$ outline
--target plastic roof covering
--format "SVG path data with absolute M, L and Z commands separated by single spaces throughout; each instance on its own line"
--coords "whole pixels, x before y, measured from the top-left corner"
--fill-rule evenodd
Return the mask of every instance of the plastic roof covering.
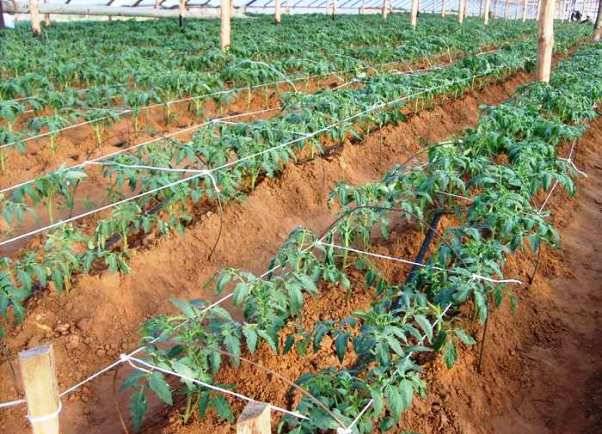
M 153 7 L 156 0 L 40 0 L 46 3 L 97 6 L 103 5 L 122 6 Z M 346 9 L 359 9 L 363 4 L 365 8 L 378 8 L 382 7 L 383 0 L 337 0 L 337 9 L 342 12 Z M 284 8 L 288 7 L 297 8 L 319 8 L 328 6 L 331 0 L 281 0 L 281 6 Z M 251 9 L 274 8 L 274 0 L 232 0 L 235 6 L 246 6 Z M 221 0 L 188 0 L 186 4 L 190 7 L 219 7 Z M 420 0 L 420 10 L 425 11 L 440 10 L 441 6 L 441 0 Z M 393 9 L 405 9 L 409 10 L 411 6 L 411 0 L 388 0 Z M 177 8 L 180 0 L 159 0 L 162 8 Z M 452 11 L 457 9 L 458 5 L 458 0 L 446 0 L 446 8 Z M 468 0 L 470 9 L 479 8 L 480 0 Z M 510 0 L 514 2 L 522 4 L 522 0 Z M 529 0 L 530 4 L 537 0 Z
M 128 7 L 136 7 L 153 8 L 156 0 L 40 0 L 47 3 L 96 6 L 105 5 Z M 327 8 L 332 0 L 281 0 L 281 6 L 285 12 L 287 7 L 302 12 L 319 12 Z M 337 0 L 337 10 L 341 13 L 356 13 L 362 5 L 368 9 L 378 9 L 382 7 L 383 0 Z M 247 7 L 247 11 L 268 13 L 274 9 L 274 0 L 232 0 L 236 7 Z M 440 12 L 442 0 L 420 0 L 418 9 L 422 12 Z M 221 0 L 188 0 L 186 5 L 190 8 L 200 8 L 205 7 L 218 8 Z M 522 0 L 510 0 L 507 9 L 508 17 L 520 16 L 522 12 Z M 403 10 L 410 11 L 412 0 L 389 0 L 390 6 L 395 10 Z M 481 14 L 481 0 L 468 0 L 468 14 L 473 16 Z M 162 8 L 178 8 L 179 0 L 158 0 Z M 458 8 L 459 0 L 445 0 L 447 12 L 454 13 Z M 493 0 L 491 4 L 492 9 L 497 2 L 497 8 L 494 14 L 501 16 L 504 10 L 504 0 L 497 1 Z M 528 16 L 534 16 L 537 9 L 537 0 L 528 0 Z M 567 13 L 573 2 L 580 3 L 580 0 L 570 0 L 562 3 Z M 557 14 L 562 14 L 562 10 L 557 10 Z

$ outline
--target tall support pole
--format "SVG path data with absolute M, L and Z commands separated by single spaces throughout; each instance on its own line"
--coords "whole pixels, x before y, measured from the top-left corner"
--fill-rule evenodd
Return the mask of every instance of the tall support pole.
M 387 0 L 383 0 L 382 5 L 382 11 L 381 11 L 383 19 L 386 20 L 388 16 L 388 5 Z
M 458 22 L 461 24 L 463 24 L 464 19 L 465 5 L 465 0 L 459 0 L 458 11 Z
M 537 80 L 547 83 L 550 79 L 552 59 L 552 55 L 554 40 L 553 27 L 555 3 L 555 0 L 541 0 L 541 8 L 539 26 L 539 39 L 538 48 L 537 71 Z
M 417 19 L 419 3 L 419 0 L 412 0 L 411 13 L 411 26 L 415 29 L 417 25 Z
M 337 0 L 331 0 L 331 9 L 332 19 L 334 20 L 336 15 L 337 5 Z
M 280 0 L 275 0 L 275 6 L 274 19 L 276 24 L 280 24 L 281 22 L 281 5 Z
M 32 30 L 35 35 L 39 35 L 41 32 L 41 25 L 40 20 L 39 5 L 38 0 L 29 0 L 30 13 L 32 26 Z
M 44 14 L 44 20 L 46 27 L 50 26 L 51 23 L 50 14 Z M 44 3 L 47 3 L 47 0 L 44 0 Z
M 523 0 L 523 8 L 522 21 L 525 22 L 526 22 L 527 18 L 528 6 L 528 0 Z
M 361 3 L 361 5 L 359 10 L 359 14 L 361 15 L 365 13 L 365 0 L 362 0 Z
M 593 39 L 596 43 L 602 40 L 602 0 L 599 1 L 597 16 L 594 27 Z
M 220 45 L 223 51 L 227 50 L 231 44 L 231 0 L 221 0 L 220 14 L 221 20 Z
M 186 14 L 186 0 L 179 0 L 179 26 L 182 28 L 184 24 L 184 18 Z
M 3 5 L 2 0 L 0 0 L 0 30 L 4 29 L 5 27 L 3 12 Z
M 505 0 L 504 3 L 503 14 L 503 18 L 506 19 L 507 19 L 508 7 L 508 0 Z
M 442 1 L 441 16 L 444 17 L 446 16 L 446 2 L 447 1 L 443 0 Z
M 538 20 L 538 23 L 540 19 L 541 5 L 541 1 L 543 0 L 538 0 L 536 13 L 535 17 L 537 22 Z
M 484 1 L 482 0 L 480 0 L 479 5 L 479 17 L 482 17 L 483 15 L 483 11 Z
M 19 363 L 28 409 L 29 418 L 34 434 L 59 434 L 59 417 L 61 406 L 55 369 L 54 355 L 52 347 L 48 345 L 34 348 L 19 353 Z
M 485 0 L 484 15 L 484 25 L 488 25 L 489 21 L 490 11 L 490 4 L 491 0 Z

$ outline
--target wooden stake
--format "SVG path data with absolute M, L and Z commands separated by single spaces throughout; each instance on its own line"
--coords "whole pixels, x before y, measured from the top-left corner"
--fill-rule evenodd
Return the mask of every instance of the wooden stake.
M 552 54 L 554 41 L 553 28 L 555 0 L 541 0 L 541 8 L 539 24 L 539 41 L 537 67 L 537 80 L 544 82 L 549 82 L 551 72 Z
M 60 405 L 53 350 L 51 345 L 36 347 L 19 353 L 19 360 L 22 379 L 31 423 L 34 434 L 59 434 L 59 417 Z
M 384 20 L 386 20 L 388 16 L 388 13 L 387 0 L 383 0 L 382 7 L 382 16 Z
M 541 7 L 541 0 L 538 0 L 537 6 L 536 17 L 536 21 L 539 21 L 540 17 Z
M 276 24 L 280 24 L 281 22 L 281 5 L 280 0 L 275 0 L 275 6 L 274 19 Z
M 527 18 L 528 4 L 528 0 L 523 0 L 523 10 L 522 21 L 525 22 L 526 22 Z
M 331 3 L 332 9 L 332 18 L 334 21 L 335 17 L 337 8 L 337 0 L 330 0 L 333 2 Z
M 220 45 L 223 51 L 227 50 L 231 44 L 231 0 L 221 0 L 220 14 L 221 20 Z
M 265 404 L 257 402 L 250 402 L 245 407 L 242 413 L 237 420 L 236 430 L 237 434 L 271 434 L 271 420 L 270 407 Z
M 485 0 L 484 15 L 484 25 L 488 25 L 489 21 L 490 11 L 490 4 L 491 0 Z
M 444 17 L 446 16 L 446 4 L 445 0 L 442 0 L 442 3 L 441 16 Z
M 35 35 L 39 35 L 41 32 L 41 28 L 39 8 L 38 0 L 29 0 L 30 13 L 32 26 L 32 30 Z
M 505 0 L 504 5 L 503 11 L 503 15 L 504 19 L 507 19 L 508 5 L 508 0 Z
M 415 29 L 417 25 L 417 19 L 418 9 L 419 3 L 418 5 L 418 0 L 412 0 L 411 13 L 411 26 Z

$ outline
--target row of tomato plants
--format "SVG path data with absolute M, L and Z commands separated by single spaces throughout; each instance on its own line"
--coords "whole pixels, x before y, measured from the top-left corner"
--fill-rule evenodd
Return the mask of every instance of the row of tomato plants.
M 278 270 L 259 276 L 241 270 L 225 269 L 213 280 L 216 294 L 233 287 L 233 303 L 241 309 L 244 320 L 234 320 L 226 310 L 218 307 L 206 309 L 207 301 L 173 301 L 182 313 L 155 317 L 141 329 L 149 363 L 213 385 L 224 362 L 239 367 L 241 354 L 253 353 L 264 343 L 276 353 L 296 351 L 301 355 L 322 349 L 325 336 L 331 336 L 331 349 L 341 362 L 350 351 L 355 361 L 350 368 L 332 367 L 301 375 L 296 383 L 310 393 L 303 395 L 295 409 L 309 419 L 286 416 L 279 427 L 287 432 L 310 433 L 348 426 L 372 399 L 370 407 L 353 428 L 353 432 L 366 433 L 394 428 L 416 395 L 423 395 L 426 387 L 416 355 L 422 352 L 441 352 L 448 368 L 457 361 L 459 341 L 470 346 L 476 341 L 458 325 L 459 307 L 469 302 L 477 317 L 484 322 L 492 305 L 497 306 L 511 290 L 487 278 L 501 278 L 506 256 L 520 249 L 536 252 L 544 242 L 557 247 L 558 234 L 546 218 L 549 214 L 532 203 L 535 195 L 557 182 L 571 195 L 576 189 L 571 177 L 577 174 L 571 163 L 559 156 L 559 145 L 579 138 L 586 128 L 586 122 L 599 115 L 596 108 L 602 97 L 602 45 L 585 47 L 559 65 L 550 84 L 533 84 L 521 89 L 513 99 L 499 106 L 485 108 L 477 127 L 461 138 L 429 147 L 428 163 L 422 171 L 396 166 L 379 181 L 359 186 L 340 184 L 333 191 L 330 198 L 342 208 L 334 224 L 321 236 L 301 228 L 294 231 L 273 258 L 269 268 Z M 368 249 L 375 241 L 375 229 L 387 238 L 392 219 L 407 219 L 427 227 L 434 213 L 452 213 L 460 223 L 446 229 L 426 264 L 404 282 L 387 281 L 375 266 L 361 256 L 353 257 L 329 244 Z M 368 287 L 376 288 L 376 295 L 370 307 L 338 320 L 319 321 L 306 331 L 300 319 L 306 297 L 318 295 L 320 286 L 328 282 L 348 291 L 351 284 L 349 270 L 362 271 Z M 133 389 L 130 407 L 135 428 L 139 428 L 148 405 L 146 394 L 151 391 L 167 404 L 172 404 L 172 390 L 160 372 L 136 372 L 126 380 L 123 387 Z M 196 410 L 202 417 L 211 405 L 220 419 L 233 420 L 232 411 L 226 398 L 188 381 L 182 381 L 187 401 L 186 417 Z M 295 324 L 293 333 L 282 334 L 290 321 Z M 508 164 L 495 163 L 500 154 L 507 155 Z M 458 201 L 457 196 L 470 197 L 469 203 Z
M 48 88 L 38 89 L 36 97 L 25 100 L 8 99 L 0 102 L 0 119 L 4 124 L 0 129 L 0 144 L 17 143 L 13 148 L 23 152 L 26 148 L 24 139 L 44 131 L 50 133 L 50 148 L 54 153 L 59 132 L 67 126 L 83 120 L 91 122 L 98 144 L 102 140 L 103 132 L 125 112 L 133 116 L 135 129 L 140 111 L 150 104 L 165 103 L 166 119 L 174 118 L 168 102 L 184 97 L 197 96 L 189 105 L 197 114 L 206 100 L 216 100 L 220 104 L 234 95 L 223 94 L 201 97 L 234 86 L 249 86 L 312 74 L 323 74 L 339 71 L 355 72 L 366 68 L 366 64 L 380 64 L 393 61 L 404 62 L 430 57 L 441 53 L 472 52 L 483 46 L 499 45 L 501 41 L 522 37 L 531 27 L 520 24 L 499 24 L 485 33 L 483 26 L 477 23 L 441 36 L 427 36 L 431 27 L 425 27 L 419 32 L 401 32 L 389 23 L 379 33 L 367 26 L 371 23 L 351 18 L 343 21 L 338 34 L 329 29 L 324 46 L 316 44 L 314 39 L 302 38 L 306 43 L 295 45 L 299 35 L 322 35 L 318 28 L 324 23 L 313 21 L 312 25 L 302 19 L 297 34 L 288 29 L 284 34 L 293 49 L 280 48 L 275 55 L 269 46 L 258 52 L 255 39 L 246 39 L 245 43 L 251 44 L 252 50 L 237 49 L 225 54 L 206 53 L 198 55 L 177 56 L 174 61 L 183 62 L 182 57 L 192 64 L 184 67 L 168 64 L 163 68 L 157 65 L 157 59 L 144 51 L 138 53 L 137 48 L 127 56 L 128 72 L 112 56 L 102 55 L 104 61 L 111 60 L 110 66 L 86 60 L 85 65 L 93 65 L 97 74 L 104 72 L 119 75 L 119 80 L 105 80 L 98 86 L 86 81 L 87 89 L 84 93 L 71 81 L 80 82 L 76 74 L 86 74 L 80 65 L 73 65 L 72 50 L 65 50 L 71 57 L 55 59 L 45 64 L 58 70 L 44 70 L 39 73 L 29 72 L 6 80 L 0 88 L 3 98 L 19 95 L 18 89 L 33 91 L 32 86 L 44 83 Z M 5 45 L 18 54 L 18 61 L 27 64 L 30 72 L 36 67 L 23 60 L 22 51 L 10 44 Z M 261 29 L 275 26 L 259 21 L 257 34 L 269 39 Z M 350 39 L 374 45 L 355 47 L 353 43 L 343 44 L 344 39 Z M 54 86 L 47 78 L 60 77 L 61 86 Z M 26 123 L 22 122 L 22 114 L 31 112 Z M 267 52 L 276 57 L 268 58 L 260 53 Z M 0 169 L 5 159 L 0 154 Z M 212 61 L 202 60 L 207 55 Z M 444 23 L 451 27 L 451 20 Z M 259 36 L 259 47 L 263 41 Z
M 91 232 L 67 223 L 48 233 L 41 247 L 24 251 L 15 260 L 3 256 L 0 266 L 0 314 L 4 317 L 11 306 L 17 320 L 22 319 L 25 313 L 24 304 L 35 288 L 47 288 L 50 281 L 57 290 L 68 289 L 75 274 L 108 267 L 110 271 L 128 272 L 129 236 L 141 233 L 165 234 L 174 230 L 181 231 L 192 219 L 191 202 L 240 199 L 245 191 L 253 187 L 260 176 L 276 176 L 284 166 L 304 150 L 310 149 L 312 153 L 322 153 L 321 140 L 328 136 L 337 144 L 349 137 L 358 136 L 369 130 L 369 125 L 381 126 L 404 119 L 400 110 L 413 101 L 460 93 L 474 85 L 475 76 L 497 78 L 523 68 L 529 68 L 532 63 L 527 57 L 531 50 L 531 43 L 521 42 L 499 52 L 464 59 L 449 68 L 411 76 L 382 74 L 368 78 L 361 88 L 328 90 L 311 95 L 292 94 L 286 98 L 283 115 L 266 121 L 258 121 L 235 125 L 212 125 L 198 131 L 190 142 L 181 143 L 170 141 L 139 149 L 136 153 L 120 155 L 109 162 L 126 166 L 109 165 L 103 168 L 106 189 L 105 201 L 117 201 L 137 192 L 163 187 L 182 179 L 181 174 L 128 167 L 134 165 L 161 167 L 200 167 L 215 168 L 239 159 L 246 159 L 226 169 L 214 172 L 212 179 L 198 175 L 185 182 L 115 207 L 108 216 L 98 221 Z M 75 205 L 86 201 L 78 192 L 87 175 L 82 169 L 60 169 L 15 190 L 0 203 L 2 214 L 9 228 L 19 228 L 28 217 L 37 218 L 40 207 L 46 208 L 48 220 L 54 222 L 60 211 L 66 217 L 73 213 Z M 559 45 L 566 47 L 574 43 L 574 35 L 559 33 Z M 395 101 L 405 95 L 409 99 L 385 106 L 384 110 L 369 112 L 377 103 Z M 304 139 L 303 135 L 323 131 L 310 139 Z M 359 113 L 365 113 L 350 121 L 344 120 Z M 279 146 L 295 140 L 293 145 Z

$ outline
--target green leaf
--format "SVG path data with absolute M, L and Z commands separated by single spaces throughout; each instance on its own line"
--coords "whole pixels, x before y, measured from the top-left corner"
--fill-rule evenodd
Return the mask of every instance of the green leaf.
M 172 394 L 170 387 L 164 378 L 163 374 L 155 371 L 150 374 L 148 382 L 151 389 L 162 401 L 169 405 L 173 405 Z
M 141 388 L 131 396 L 130 401 L 129 407 L 132 420 L 133 427 L 135 432 L 139 432 L 141 428 L 144 416 L 147 412 L 148 406 L 147 400 L 144 392 L 144 388 Z
M 452 368 L 455 363 L 457 360 L 457 351 L 455 346 L 454 343 L 448 340 L 445 345 L 443 351 L 443 358 L 445 363 L 448 368 Z
M 412 403 L 414 390 L 411 381 L 405 379 L 400 382 L 399 386 L 399 390 L 402 404 L 402 412 L 406 410 L 410 407 Z
M 251 353 L 254 353 L 256 350 L 258 337 L 254 327 L 248 324 L 244 324 L 242 328 L 242 332 L 246 339 L 246 343 L 248 348 Z
M 385 396 L 387 400 L 387 405 L 390 411 L 391 416 L 397 421 L 398 421 L 402 411 L 403 407 L 403 403 L 402 398 L 397 387 L 390 385 L 385 388 Z
M 218 394 L 218 396 L 213 397 L 211 401 L 213 405 L 220 420 L 224 420 L 230 422 L 234 422 L 234 416 L 232 410 L 228 401 L 222 396 Z
M 467 334 L 464 330 L 460 329 L 456 329 L 455 332 L 456 335 L 460 340 L 462 342 L 466 345 L 470 346 L 476 344 L 475 340 L 471 335 Z
M 425 316 L 421 315 L 416 315 L 415 318 L 416 321 L 430 342 L 431 340 L 432 342 L 433 335 L 433 331 L 432 326 L 430 322 Z
M 200 394 L 199 398 L 198 407 L 199 417 L 204 418 L 210 402 L 210 395 L 208 391 L 201 391 Z
M 196 312 L 193 306 L 190 302 L 183 300 L 175 299 L 171 299 L 170 302 L 175 306 L 188 318 L 192 318 L 196 317 Z
M 335 339 L 335 349 L 338 359 L 342 364 L 344 357 L 347 350 L 347 346 L 349 337 L 349 333 L 344 332 L 338 334 Z

